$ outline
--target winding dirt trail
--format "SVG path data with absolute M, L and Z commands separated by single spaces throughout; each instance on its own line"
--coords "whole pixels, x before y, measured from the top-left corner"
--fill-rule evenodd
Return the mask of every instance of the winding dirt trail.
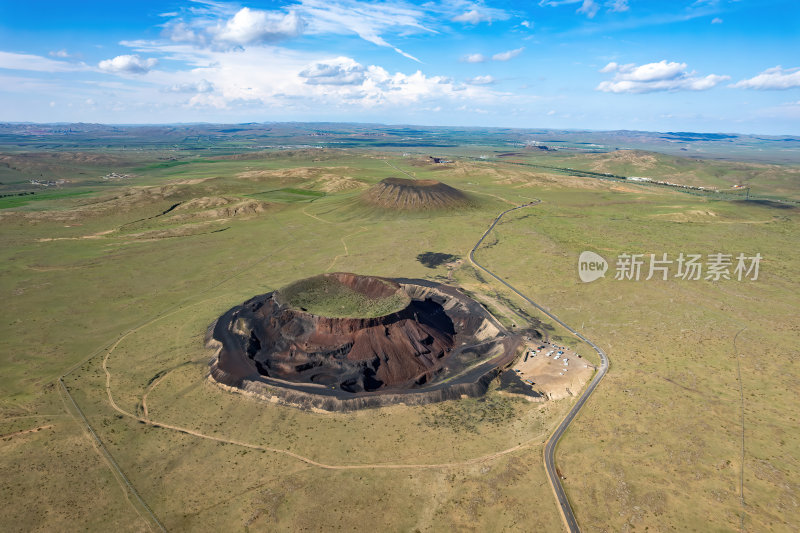
M 467 466 L 486 462 L 534 445 L 542 445 L 548 433 L 542 433 L 524 442 L 512 447 L 485 455 L 461 461 L 427 464 L 403 463 L 373 463 L 342 465 L 329 464 L 320 462 L 288 450 L 259 445 L 238 440 L 208 435 L 192 429 L 149 419 L 145 416 L 140 416 L 122 409 L 116 402 L 112 393 L 111 383 L 112 375 L 108 369 L 107 361 L 119 343 L 125 338 L 123 337 L 116 342 L 103 358 L 102 368 L 106 376 L 106 391 L 108 400 L 111 407 L 120 414 L 156 428 L 166 429 L 213 441 L 236 445 L 245 448 L 264 451 L 285 455 L 309 465 L 328 470 L 388 469 L 438 469 Z M 151 387 L 164 378 L 166 374 L 158 379 Z
M 326 272 L 331 270 L 336 263 L 340 258 L 349 256 L 349 251 L 345 239 L 359 234 L 364 232 L 369 229 L 361 225 L 360 230 L 353 233 L 344 236 L 340 238 L 340 240 L 344 248 L 344 254 L 341 254 L 334 257 L 330 265 L 327 267 Z

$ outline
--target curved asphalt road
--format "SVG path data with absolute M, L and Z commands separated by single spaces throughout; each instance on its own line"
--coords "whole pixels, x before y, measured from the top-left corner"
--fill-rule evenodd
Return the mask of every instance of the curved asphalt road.
M 576 533 L 580 531 L 572 509 L 560 481 L 555 464 L 554 454 L 558 442 L 565 432 L 569 425 L 585 403 L 607 371 L 609 364 L 607 356 L 603 350 L 580 333 L 563 322 L 547 310 L 520 292 L 520 291 L 479 263 L 474 258 L 474 253 L 498 223 L 504 215 L 512 211 L 540 204 L 541 199 L 506 210 L 499 214 L 469 253 L 469 258 L 472 263 L 503 284 L 524 300 L 562 326 L 571 333 L 591 346 L 599 355 L 601 362 L 601 366 L 590 384 L 547 442 L 544 449 L 544 465 L 568 531 Z

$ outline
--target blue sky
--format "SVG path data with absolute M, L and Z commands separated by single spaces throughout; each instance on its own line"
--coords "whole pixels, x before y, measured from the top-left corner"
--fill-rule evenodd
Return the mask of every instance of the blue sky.
M 139 123 L 198 122 L 328 121 L 543 128 L 708 131 L 772 134 L 800 134 L 800 2 L 760 0 L 570 0 L 417 2 L 346 0 L 255 1 L 242 3 L 214 1 L 15 2 L 0 0 L 0 121 Z

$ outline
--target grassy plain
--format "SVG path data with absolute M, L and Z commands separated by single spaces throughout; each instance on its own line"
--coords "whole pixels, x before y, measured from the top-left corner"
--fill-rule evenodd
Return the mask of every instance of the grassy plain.
M 605 348 L 612 362 L 611 370 L 560 445 L 557 459 L 579 522 L 585 531 L 739 530 L 791 531 L 800 528 L 797 414 L 800 410 L 797 353 L 798 208 L 710 200 L 673 191 L 544 172 L 496 161 L 464 161 L 436 166 L 421 158 L 373 151 L 312 149 L 209 158 L 180 165 L 136 156 L 136 177 L 88 195 L 0 210 L 0 293 L 5 295 L 1 333 L 0 427 L 3 475 L 0 481 L 0 521 L 7 530 L 98 528 L 143 531 L 153 526 L 94 445 L 56 385 L 59 375 L 120 468 L 167 529 L 296 531 L 374 528 L 395 531 L 559 530 L 563 527 L 540 461 L 543 442 L 572 404 L 568 399 L 537 405 L 492 389 L 486 397 L 418 407 L 396 406 L 352 413 L 321 414 L 258 401 L 222 389 L 206 381 L 209 353 L 201 346 L 206 327 L 224 311 L 250 297 L 327 270 L 454 281 L 487 304 L 506 324 L 524 328 L 529 317 L 542 319 L 546 333 L 592 358 L 591 352 L 465 263 L 457 269 L 424 267 L 416 257 L 427 251 L 464 257 L 498 212 L 538 197 L 543 203 L 508 215 L 476 255 L 480 261 Z M 614 281 L 613 259 L 621 253 L 762 253 L 759 281 Z M 483 199 L 477 208 L 455 212 L 400 214 L 365 206 L 357 197 L 368 186 L 397 173 L 386 159 L 405 172 L 445 182 Z M 613 263 L 606 279 L 583 285 L 577 278 L 576 256 L 585 249 L 596 251 Z M 652 158 L 633 155 L 626 172 L 652 164 Z M 796 195 L 798 182 L 778 176 L 775 182 Z M 742 458 L 742 397 L 744 401 L 744 464 Z M 115 169 L 102 162 L 97 173 Z
M 316 315 L 328 317 L 348 317 L 371 318 L 383 316 L 400 311 L 409 305 L 410 299 L 403 293 L 394 293 L 387 296 L 377 297 L 370 297 L 344 284 L 337 279 L 320 275 L 295 282 L 283 288 L 279 292 L 281 299 L 293 307 L 301 309 Z

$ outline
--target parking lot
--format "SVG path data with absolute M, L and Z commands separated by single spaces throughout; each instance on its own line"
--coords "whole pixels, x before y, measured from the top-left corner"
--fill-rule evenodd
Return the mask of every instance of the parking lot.
M 537 343 L 533 342 L 527 345 L 523 354 L 512 367 L 513 371 L 528 385 L 549 399 L 557 399 L 577 395 L 582 388 L 591 378 L 595 369 L 591 363 L 583 359 L 580 354 L 556 343 L 544 342 Z

